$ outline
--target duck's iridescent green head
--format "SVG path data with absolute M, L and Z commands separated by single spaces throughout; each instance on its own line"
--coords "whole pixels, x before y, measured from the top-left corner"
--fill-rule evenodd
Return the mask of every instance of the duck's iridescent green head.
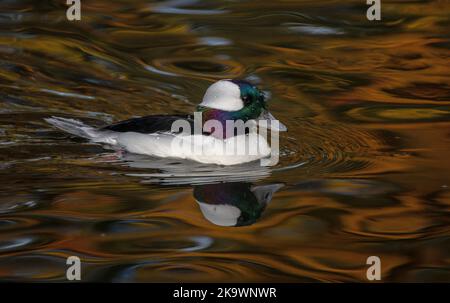
M 201 103 L 198 105 L 198 110 L 202 112 L 204 121 L 213 119 L 225 122 L 225 120 L 242 120 L 245 122 L 249 120 L 272 120 L 276 119 L 268 112 L 266 101 L 265 94 L 255 86 L 248 82 L 243 80 L 220 80 L 209 87 L 206 92 Z M 285 131 L 286 127 L 280 123 L 280 127 L 273 130 L 281 131 Z
M 238 86 L 240 91 L 240 98 L 243 104 L 243 109 L 242 107 L 241 111 L 245 116 L 244 112 L 248 112 L 248 116 L 252 119 L 258 118 L 263 110 L 266 110 L 266 101 L 264 93 L 255 86 L 250 83 L 246 81 L 240 80 L 231 80 L 231 82 Z

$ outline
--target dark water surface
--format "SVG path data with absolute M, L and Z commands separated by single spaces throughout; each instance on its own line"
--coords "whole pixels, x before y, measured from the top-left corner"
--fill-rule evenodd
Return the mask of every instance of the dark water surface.
M 366 258 L 372 255 L 381 256 L 383 281 L 450 281 L 450 50 L 450 3 L 446 1 L 382 1 L 382 22 L 367 22 L 365 0 L 357 1 L 82 1 L 82 21 L 67 22 L 65 1 L 6 1 L 0 2 L 0 281 L 65 281 L 66 258 L 74 254 L 82 259 L 82 281 L 366 281 Z M 210 83 L 223 78 L 247 78 L 271 94 L 270 109 L 290 130 L 281 136 L 281 163 L 269 169 L 250 164 L 239 167 L 218 167 L 118 154 L 99 145 L 73 138 L 49 126 L 42 119 L 52 115 L 74 118 L 98 126 L 134 116 L 192 112 Z M 232 222 L 222 203 L 233 209 L 239 208 L 244 215 L 236 227 L 219 226 Z

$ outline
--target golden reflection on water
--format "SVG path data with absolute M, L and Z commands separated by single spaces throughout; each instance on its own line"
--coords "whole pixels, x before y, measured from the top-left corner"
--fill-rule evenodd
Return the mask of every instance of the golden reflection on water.
M 65 1 L 36 2 L 23 0 L 0 3 L 0 279 L 6 281 L 65 281 L 66 257 L 77 254 L 83 260 L 83 281 L 365 281 L 366 259 L 373 254 L 382 257 L 382 281 L 450 281 L 449 261 L 450 107 L 448 1 L 397 2 L 383 1 L 382 22 L 367 22 L 364 1 L 156 1 L 90 1 L 82 3 L 82 22 L 68 22 L 65 18 Z M 173 161 L 120 157 L 98 145 L 71 138 L 47 125 L 42 119 L 52 115 L 78 118 L 98 126 L 122 119 L 147 114 L 192 112 L 209 84 L 221 78 L 247 78 L 271 94 L 270 109 L 290 130 L 281 137 L 281 160 L 276 167 L 266 170 L 254 166 L 231 169 L 189 166 Z M 277 191 L 267 197 L 252 189 L 275 184 Z M 216 225 L 234 222 L 236 209 L 246 216 L 237 227 Z M 229 207 L 217 206 L 214 196 L 231 203 Z M 205 180 L 227 181 L 223 184 L 205 185 Z

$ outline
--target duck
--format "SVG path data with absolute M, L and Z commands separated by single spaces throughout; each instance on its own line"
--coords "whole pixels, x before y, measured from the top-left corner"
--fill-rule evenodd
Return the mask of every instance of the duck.
M 157 115 L 151 115 L 129 119 L 101 127 L 92 127 L 79 120 L 54 116 L 45 119 L 45 121 L 58 129 L 74 136 L 84 138 L 92 142 L 105 144 L 126 152 L 162 158 L 184 159 L 207 164 L 226 165 L 235 165 L 250 162 L 269 157 L 272 152 L 267 140 L 257 129 L 261 126 L 274 132 L 288 131 L 286 126 L 277 120 L 267 109 L 267 98 L 264 92 L 248 81 L 232 79 L 223 79 L 212 84 L 206 91 L 201 102 L 196 108 L 195 114 Z M 246 126 L 240 129 L 228 127 L 229 121 L 234 122 L 242 121 Z M 245 152 L 236 152 L 236 150 L 245 146 Z

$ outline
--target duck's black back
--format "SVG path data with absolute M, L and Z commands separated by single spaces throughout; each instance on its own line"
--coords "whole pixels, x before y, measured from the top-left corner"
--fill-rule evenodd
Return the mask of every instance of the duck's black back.
M 178 120 L 185 120 L 190 124 L 192 132 L 194 129 L 194 120 L 192 115 L 152 115 L 138 118 L 134 118 L 115 123 L 101 128 L 101 130 L 108 130 L 118 132 L 134 132 L 147 134 L 151 133 L 162 132 L 171 132 L 173 123 Z

